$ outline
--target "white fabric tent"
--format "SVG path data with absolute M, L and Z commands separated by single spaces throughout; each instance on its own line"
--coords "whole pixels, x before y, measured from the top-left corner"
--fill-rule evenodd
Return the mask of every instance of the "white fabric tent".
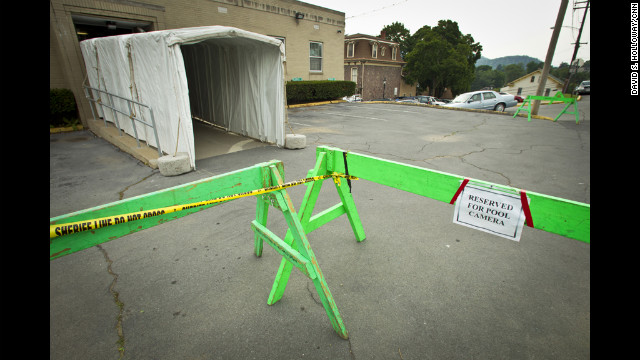
M 230 27 L 216 26 L 167 30 L 90 39 L 80 42 L 87 72 L 88 85 L 150 106 L 153 110 L 160 146 L 164 153 L 173 155 L 175 151 L 188 153 L 193 168 L 195 168 L 195 156 L 192 115 L 214 123 L 236 133 L 280 146 L 284 146 L 285 95 L 284 90 L 284 46 L 279 39 Z M 151 146 L 158 147 L 153 132 L 149 127 L 136 122 L 137 135 Z M 118 115 L 119 124 L 126 133 L 134 136 L 134 130 L 130 120 L 125 115 Z M 134 112 L 146 121 L 150 122 L 148 111 L 134 107 Z M 105 110 L 103 115 L 108 122 L 114 122 L 112 112 Z M 123 110 L 128 109 L 126 101 L 117 106 Z

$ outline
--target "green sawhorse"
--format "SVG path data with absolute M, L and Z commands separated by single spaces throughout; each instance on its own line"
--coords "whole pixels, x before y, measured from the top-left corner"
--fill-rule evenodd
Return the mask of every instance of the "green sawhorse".
M 333 178 L 342 202 L 315 216 L 310 217 L 316 202 L 323 181 L 316 181 L 309 183 L 299 212 L 297 214 L 285 189 L 257 197 L 256 220 L 252 221 L 251 226 L 255 234 L 254 243 L 255 256 L 261 256 L 264 240 L 283 256 L 267 302 L 271 306 L 282 298 L 293 266 L 297 267 L 305 275 L 312 280 L 324 308 L 334 329 L 341 338 L 348 339 L 348 333 L 306 235 L 326 223 L 344 214 L 348 215 L 358 241 L 364 240 L 365 236 L 346 181 L 339 178 Z M 269 206 L 277 207 L 283 214 L 288 226 L 286 235 L 283 240 L 266 228 Z M 270 166 L 268 171 L 263 172 L 263 187 L 283 185 L 282 175 L 283 171 L 276 166 Z M 322 155 L 316 162 L 315 167 L 309 173 L 308 177 L 331 174 L 327 171 L 326 157 Z
M 356 210 L 344 179 L 333 177 L 334 181 L 346 206 L 335 206 L 323 215 L 309 217 L 313 206 L 305 205 L 315 203 L 322 181 L 308 182 L 307 195 L 302 212 L 298 216 L 285 187 L 257 196 L 256 220 L 251 223 L 254 234 L 255 255 L 261 256 L 264 239 L 283 257 L 268 302 L 269 306 L 276 303 L 282 296 L 293 265 L 313 281 L 319 297 L 334 329 L 341 338 L 348 339 L 348 333 L 306 235 L 314 229 L 344 213 L 352 213 Z M 50 226 L 94 219 L 182 204 L 190 204 L 222 197 L 251 192 L 257 189 L 283 185 L 284 165 L 281 161 L 273 160 L 246 168 L 128 199 L 122 200 L 50 219 Z M 181 211 L 164 213 L 160 215 L 98 228 L 93 231 L 85 231 L 70 233 L 50 239 L 50 256 L 51 260 L 130 234 L 186 216 L 226 202 L 226 201 L 202 206 L 190 207 Z M 283 212 L 288 228 L 286 237 L 282 240 L 267 228 L 267 215 L 270 205 Z M 328 172 L 325 163 L 321 161 L 310 174 L 333 175 L 333 172 Z M 354 221 L 360 226 L 359 240 L 365 239 L 357 214 Z
M 579 115 L 576 98 L 569 97 L 565 97 L 561 92 L 557 92 L 555 96 L 551 97 L 541 96 L 535 96 L 529 95 L 515 113 L 513 117 L 516 117 L 520 111 L 524 111 L 528 112 L 528 121 L 531 121 L 531 104 L 532 100 L 546 101 L 550 101 L 550 103 L 554 101 L 561 101 L 566 104 L 562 111 L 553 119 L 554 123 L 562 114 L 570 114 L 575 115 L 577 125 L 579 122 Z M 574 111 L 572 112 L 567 112 L 568 108 L 573 105 Z

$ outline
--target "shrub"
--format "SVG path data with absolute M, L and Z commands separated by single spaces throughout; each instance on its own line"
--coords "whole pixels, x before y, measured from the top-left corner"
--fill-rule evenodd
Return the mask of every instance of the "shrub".
M 338 81 L 323 80 L 319 81 L 290 81 L 286 83 L 287 104 L 294 104 L 332 100 L 339 99 L 345 96 L 352 96 L 355 92 L 356 86 L 355 82 L 349 81 Z
M 73 92 L 68 89 L 50 89 L 50 126 L 56 127 L 63 126 L 70 126 L 70 124 L 78 123 L 78 113 L 77 106 Z

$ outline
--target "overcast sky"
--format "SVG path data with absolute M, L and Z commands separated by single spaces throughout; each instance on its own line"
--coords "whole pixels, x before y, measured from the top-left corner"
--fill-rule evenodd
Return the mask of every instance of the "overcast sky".
M 345 34 L 361 33 L 371 35 L 378 35 L 382 27 L 396 21 L 402 23 L 412 34 L 424 25 L 435 27 L 439 20 L 451 20 L 457 22 L 462 33 L 470 35 L 483 46 L 482 56 L 492 59 L 513 55 L 527 55 L 545 61 L 553 30 L 562 0 L 486 0 L 482 1 L 474 0 L 302 0 L 305 2 L 345 13 Z M 586 6 L 586 0 L 569 0 L 561 31 L 552 62 L 552 66 L 559 66 L 561 62 L 570 63 L 585 9 L 575 9 Z M 576 57 L 585 60 L 590 60 L 590 10 L 589 8 L 580 41 L 581 45 Z

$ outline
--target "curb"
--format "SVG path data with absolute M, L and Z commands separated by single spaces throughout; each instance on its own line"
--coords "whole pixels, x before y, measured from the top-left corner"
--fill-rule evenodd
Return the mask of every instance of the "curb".
M 50 128 L 50 134 L 65 132 L 79 131 L 84 129 L 83 125 L 79 124 L 81 125 L 78 125 L 70 127 L 64 127 Z
M 327 101 L 312 103 L 299 104 L 287 105 L 287 108 L 291 108 L 306 107 L 321 105 L 330 104 L 340 103 L 347 102 L 344 100 L 330 100 L 332 101 Z
M 402 103 L 390 101 L 372 101 L 368 102 L 362 102 L 372 104 L 381 103 L 401 105 L 410 106 L 418 106 L 436 108 L 440 109 L 461 111 L 472 112 L 489 113 L 503 115 L 507 115 L 513 117 L 513 115 L 506 112 L 501 112 L 490 110 L 483 110 L 471 109 L 459 108 L 447 107 L 438 105 L 434 105 L 414 103 Z M 533 115 L 530 117 L 537 119 L 548 120 L 553 121 L 553 118 L 537 115 Z M 517 117 L 523 117 L 527 118 L 529 115 L 522 114 L 518 114 Z

